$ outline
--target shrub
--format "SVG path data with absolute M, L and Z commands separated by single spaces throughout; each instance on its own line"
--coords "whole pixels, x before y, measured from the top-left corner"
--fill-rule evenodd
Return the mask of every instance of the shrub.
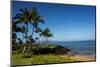
M 56 44 L 54 48 L 54 44 L 52 48 L 51 47 L 49 44 L 50 47 L 46 46 L 43 45 L 43 46 L 32 47 L 31 50 L 32 54 L 36 55 L 43 54 L 64 54 L 70 51 L 70 50 L 64 47 L 57 45 Z

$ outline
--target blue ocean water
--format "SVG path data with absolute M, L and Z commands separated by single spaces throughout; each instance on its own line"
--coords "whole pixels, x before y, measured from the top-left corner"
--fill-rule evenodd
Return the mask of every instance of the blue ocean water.
M 69 49 L 73 52 L 79 54 L 95 54 L 96 52 L 96 44 L 95 40 L 89 40 L 85 41 L 68 41 L 70 42 L 66 41 L 55 41 L 49 42 L 53 44 L 61 45 Z

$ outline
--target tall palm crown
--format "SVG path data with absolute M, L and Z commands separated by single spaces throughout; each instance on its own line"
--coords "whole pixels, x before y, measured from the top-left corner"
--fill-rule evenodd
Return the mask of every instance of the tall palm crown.
M 41 23 L 45 24 L 44 23 L 43 16 L 40 16 L 36 7 L 34 7 L 31 11 L 31 23 L 35 26 L 33 27 L 38 28 L 38 24 Z
M 15 22 L 20 23 L 27 23 L 31 21 L 31 15 L 30 17 L 31 12 L 30 9 L 24 8 L 25 9 L 20 9 L 20 13 L 16 14 L 16 15 L 13 19 Z

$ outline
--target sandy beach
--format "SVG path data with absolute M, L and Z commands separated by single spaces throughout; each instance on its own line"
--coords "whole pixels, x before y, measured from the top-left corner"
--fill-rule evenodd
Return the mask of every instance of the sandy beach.
M 78 55 L 69 56 L 70 58 L 76 61 L 95 61 L 96 60 L 96 56 L 94 55 L 88 55 L 80 54 L 76 54 Z M 66 54 L 66 56 L 67 56 L 67 55 Z

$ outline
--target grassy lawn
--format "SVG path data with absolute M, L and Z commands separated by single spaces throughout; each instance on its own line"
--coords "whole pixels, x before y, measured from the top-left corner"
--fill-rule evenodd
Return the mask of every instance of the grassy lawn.
M 15 65 L 22 65 L 35 64 L 45 64 L 49 63 L 47 64 L 53 63 L 57 63 L 70 62 L 76 62 L 69 57 L 60 55 L 34 55 L 30 58 L 22 58 L 19 54 L 19 56 L 15 54 L 12 56 L 12 64 Z

